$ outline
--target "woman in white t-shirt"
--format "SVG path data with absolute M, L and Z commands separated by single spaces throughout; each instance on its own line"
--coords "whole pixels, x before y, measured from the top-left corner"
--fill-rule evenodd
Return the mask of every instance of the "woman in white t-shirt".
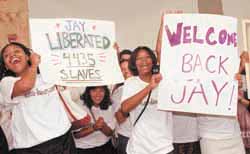
M 129 113 L 131 122 L 135 125 L 132 129 L 132 133 L 127 146 L 127 154 L 170 154 L 173 149 L 172 140 L 172 112 L 159 111 L 157 108 L 157 87 L 161 79 L 161 74 L 153 74 L 152 71 L 153 65 L 156 65 L 157 61 L 155 56 L 153 52 L 150 48 L 146 47 L 137 47 L 132 54 L 131 57 L 129 66 L 135 76 L 130 78 L 125 81 L 123 92 L 122 101 L 122 105 L 121 110 L 124 114 Z M 146 102 L 148 102 L 147 107 L 138 121 L 136 120 L 143 109 Z M 147 99 L 151 92 L 151 97 L 147 100 Z M 138 122 L 135 124 L 136 121 Z
M 110 97 L 110 93 L 107 87 L 108 86 L 96 86 L 94 87 L 87 87 L 84 93 L 81 97 L 85 105 L 83 106 L 82 106 L 84 110 L 88 112 L 91 117 L 91 123 L 88 127 L 83 128 L 77 132 L 74 132 L 74 135 L 78 154 L 112 154 L 114 153 L 114 149 L 111 142 L 111 137 L 113 133 L 114 125 L 114 114 L 112 110 L 111 102 Z
M 11 125 L 10 129 L 13 136 L 13 144 L 16 154 L 40 153 L 41 154 L 58 154 L 56 153 L 65 154 L 75 154 L 76 152 L 74 141 L 70 131 L 71 124 L 64 109 L 63 105 L 53 84 L 45 83 L 38 72 L 38 66 L 40 62 L 40 56 L 33 52 L 22 44 L 16 42 L 12 42 L 3 47 L 1 53 L 0 76 L 1 81 L 0 84 L 1 91 L 5 105 L 13 106 L 12 110 Z
M 198 129 L 197 118 L 195 114 L 191 114 L 178 112 L 174 112 L 173 115 L 173 136 L 174 154 L 200 154 L 200 147 L 198 133 Z M 156 51 L 158 63 L 160 63 L 161 52 L 162 44 L 162 37 L 164 26 L 164 16 L 165 12 L 163 12 L 161 16 L 161 22 L 158 34 L 157 42 L 155 51 Z
M 115 132 L 117 137 L 116 144 L 116 149 L 118 154 L 126 154 L 126 149 L 127 145 L 131 132 L 132 125 L 128 117 L 130 116 L 128 115 L 124 116 L 121 111 L 121 101 L 123 85 L 125 84 L 121 83 L 119 84 L 117 84 L 114 89 L 111 96 L 112 102 L 113 103 L 112 105 L 114 109 L 116 121 Z M 122 73 L 125 80 L 132 76 L 132 72 L 129 70 L 128 66 L 130 57 L 132 53 L 130 50 L 122 50 L 119 54 L 119 62 L 121 70 Z

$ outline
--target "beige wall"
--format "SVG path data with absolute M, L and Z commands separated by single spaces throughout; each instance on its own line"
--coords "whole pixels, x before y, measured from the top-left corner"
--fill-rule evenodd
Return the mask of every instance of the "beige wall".
M 27 0 L 0 0 L 0 48 L 1 48 L 7 43 L 10 41 L 16 41 L 21 42 L 27 45 L 29 45 L 28 34 L 28 4 Z
M 199 13 L 218 14 L 223 14 L 222 4 L 222 0 L 198 0 L 198 7 Z
M 139 45 L 147 45 L 155 49 L 155 44 L 159 26 L 161 11 L 166 10 L 180 10 L 187 13 L 197 12 L 197 5 L 196 0 L 129 0 L 124 0 L 126 1 L 117 0 L 70 0 L 30 0 L 30 17 L 77 17 L 89 19 L 94 19 L 111 20 L 116 23 L 116 34 L 117 40 L 121 48 L 129 48 L 133 49 Z
M 163 10 L 180 10 L 186 13 L 194 13 L 198 12 L 197 0 L 128 0 L 124 1 L 118 0 L 108 0 L 104 1 L 100 0 L 53 0 L 29 0 L 30 4 L 30 17 L 77 17 L 89 19 L 94 19 L 111 20 L 116 23 L 116 32 L 117 40 L 121 47 L 122 48 L 134 48 L 139 45 L 147 45 L 154 48 L 158 31 L 160 19 L 160 15 Z M 246 18 L 250 18 L 250 0 L 222 0 L 223 6 L 224 15 L 233 16 L 239 18 L 239 51 L 243 48 L 241 19 Z
M 238 37 L 239 51 L 243 50 L 243 46 L 242 23 L 242 19 L 250 19 L 250 0 L 222 0 L 223 4 L 224 15 L 230 16 L 237 17 L 239 21 L 238 24 Z

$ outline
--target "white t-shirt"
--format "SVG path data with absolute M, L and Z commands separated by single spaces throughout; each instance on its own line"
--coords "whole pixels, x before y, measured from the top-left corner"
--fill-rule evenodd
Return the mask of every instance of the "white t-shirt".
M 11 112 L 9 111 L 0 111 L 1 113 L 0 112 L 2 120 L 0 124 L 1 127 L 4 133 L 7 140 L 9 150 L 12 150 L 14 148 L 13 145 L 13 136 L 10 129 L 11 125 Z
M 11 127 L 11 131 L 14 138 L 13 144 L 14 148 L 28 148 L 39 144 L 60 136 L 66 133 L 70 128 L 71 124 L 64 109 L 63 105 L 59 97 L 54 85 L 45 83 L 42 79 L 39 74 L 36 79 L 35 85 L 31 91 L 23 96 L 19 96 L 12 99 L 11 96 L 15 82 L 21 78 L 15 77 L 4 77 L 0 83 L 1 91 L 3 97 L 4 103 L 14 105 L 12 112 Z
M 132 126 L 131 122 L 128 117 L 123 123 L 119 124 L 117 122 L 116 128 L 116 132 L 124 136 L 129 137 L 130 137 L 132 128 Z M 111 96 L 113 103 L 114 111 L 116 112 L 120 109 L 121 105 L 121 100 L 123 88 L 123 86 L 121 86 L 117 88 L 112 95 L 112 98 Z
M 148 106 L 137 123 L 135 127 L 132 128 L 132 133 L 127 146 L 127 154 L 165 154 L 171 152 L 173 149 L 172 140 L 173 142 L 172 131 L 172 112 L 161 111 L 157 110 L 157 93 L 158 95 L 157 88 L 152 91 Z M 122 102 L 126 99 L 134 95 L 146 87 L 148 84 L 140 79 L 139 77 L 132 77 L 125 81 L 125 83 L 123 91 Z M 145 97 L 142 103 L 130 112 L 130 119 L 132 124 L 134 123 L 143 108 L 146 101 L 147 97 Z
M 174 143 L 182 143 L 195 142 L 199 140 L 198 129 L 198 125 L 197 118 L 195 114 L 181 113 L 176 112 L 174 113 L 173 114 L 173 129 Z
M 82 149 L 87 149 L 96 147 L 101 146 L 108 142 L 109 141 L 111 137 L 107 137 L 103 132 L 99 131 L 96 131 L 86 136 L 79 139 L 75 139 L 76 147 Z M 103 117 L 104 120 L 108 126 L 112 129 L 114 129 L 114 114 L 111 106 L 106 110 L 102 110 L 98 107 L 92 106 L 92 111 L 96 119 L 96 121 L 99 117 Z M 87 106 L 83 105 L 82 104 L 82 108 L 91 116 L 91 122 L 94 123 L 93 117 L 92 116 Z
M 200 136 L 203 138 L 214 139 L 218 140 L 221 139 L 228 139 L 238 137 L 240 136 L 240 129 L 238 121 L 236 118 L 237 117 L 231 117 L 215 116 L 199 115 L 198 118 L 198 123 Z
M 13 149 L 13 139 L 10 128 L 11 117 L 11 113 L 10 108 L 6 107 L 6 105 L 2 102 L 4 102 L 1 93 L 0 94 L 0 125 L 4 133 L 8 143 L 9 150 Z

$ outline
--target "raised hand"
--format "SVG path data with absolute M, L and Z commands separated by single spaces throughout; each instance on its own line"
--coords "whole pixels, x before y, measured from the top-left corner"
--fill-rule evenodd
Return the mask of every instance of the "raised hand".
M 149 85 L 150 85 L 151 90 L 152 89 L 156 88 L 162 79 L 162 75 L 159 73 L 157 74 L 153 74 Z
M 30 57 L 30 61 L 32 66 L 36 67 L 40 64 L 41 60 L 40 55 L 34 52 L 31 52 Z
M 115 42 L 113 46 L 113 47 L 116 51 L 118 54 L 120 52 L 120 48 L 117 42 Z

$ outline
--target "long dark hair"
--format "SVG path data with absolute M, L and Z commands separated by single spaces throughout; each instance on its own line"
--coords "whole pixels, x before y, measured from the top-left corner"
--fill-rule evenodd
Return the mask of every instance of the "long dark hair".
M 92 87 L 87 87 L 85 91 L 80 97 L 81 101 L 82 99 L 84 103 L 90 110 L 91 108 L 94 104 L 94 103 L 90 95 L 90 91 L 94 89 L 99 88 L 99 87 L 104 89 L 104 97 L 100 104 L 101 105 L 99 105 L 102 110 L 107 110 L 112 103 L 110 97 L 110 92 L 107 86 L 96 86 Z
M 138 53 L 142 50 L 146 51 L 148 53 L 152 60 L 152 64 L 155 65 L 157 64 L 157 59 L 153 51 L 153 50 L 148 47 L 144 46 L 140 46 L 136 48 L 131 55 L 131 57 L 129 63 L 129 68 L 135 77 L 136 76 L 138 75 L 138 71 L 136 65 L 136 60 Z
M 6 48 L 12 45 L 16 46 L 21 48 L 27 56 L 30 56 L 31 52 L 29 51 L 32 50 L 28 48 L 24 45 L 20 43 L 16 42 L 13 42 L 9 43 L 3 47 L 1 51 L 0 62 L 0 80 L 3 80 L 1 79 L 7 76 L 11 76 L 16 77 L 16 75 L 13 71 L 6 69 L 4 61 L 3 53 L 5 52 Z M 30 61 L 28 61 L 28 64 L 31 65 Z M 39 68 L 37 72 L 38 74 L 40 73 L 39 70 Z

